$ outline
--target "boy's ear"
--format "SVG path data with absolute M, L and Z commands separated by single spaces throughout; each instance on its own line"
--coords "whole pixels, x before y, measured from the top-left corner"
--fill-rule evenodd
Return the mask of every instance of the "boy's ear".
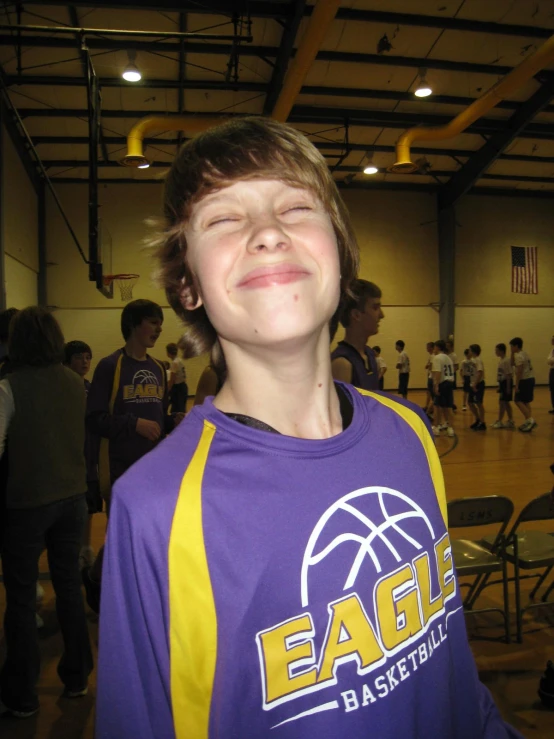
M 198 290 L 194 287 L 188 284 L 183 284 L 179 296 L 180 301 L 184 308 L 189 311 L 195 310 L 203 305 L 203 301 L 199 294 Z

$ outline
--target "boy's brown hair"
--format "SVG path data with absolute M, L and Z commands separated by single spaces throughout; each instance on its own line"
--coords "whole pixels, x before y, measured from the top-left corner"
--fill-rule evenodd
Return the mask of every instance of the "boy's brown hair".
M 20 311 L 14 316 L 10 324 L 10 329 L 8 347 L 10 359 L 17 368 L 26 366 L 45 367 L 63 362 L 65 344 L 63 334 L 56 319 L 49 310 L 38 306 L 31 306 Z
M 369 299 L 377 299 L 382 297 L 382 291 L 376 284 L 363 279 L 354 279 L 350 287 L 350 294 L 342 301 L 339 318 L 340 322 L 345 329 L 350 325 L 351 317 L 351 312 L 355 309 L 364 312 L 366 304 Z
M 357 272 L 359 257 L 358 248 L 347 210 L 339 194 L 335 183 L 323 157 L 304 135 L 290 126 L 263 117 L 246 117 L 222 124 L 205 132 L 185 143 L 178 154 L 165 181 L 164 206 L 164 228 L 156 242 L 156 255 L 160 264 L 159 278 L 171 306 L 188 328 L 181 344 L 187 356 L 194 356 L 215 349 L 214 360 L 220 361 L 217 336 L 203 306 L 193 310 L 184 309 L 180 299 L 184 286 L 190 287 L 193 301 L 197 299 L 197 289 L 194 276 L 187 263 L 187 245 L 183 227 L 190 216 L 192 206 L 208 194 L 240 181 L 256 179 L 276 179 L 289 185 L 310 190 L 320 199 L 329 214 L 337 240 L 341 272 L 341 298 L 349 293 L 349 287 Z

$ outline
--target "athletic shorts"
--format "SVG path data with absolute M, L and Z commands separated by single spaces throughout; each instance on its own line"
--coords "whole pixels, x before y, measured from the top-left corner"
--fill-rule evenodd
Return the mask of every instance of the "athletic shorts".
M 511 382 L 510 385 L 510 389 L 508 393 L 508 380 L 503 380 L 499 382 L 498 394 L 499 392 L 499 401 L 504 402 L 509 402 L 513 400 L 513 392 Z
M 519 381 L 518 389 L 515 395 L 515 402 L 530 403 L 534 400 L 534 392 L 535 378 L 524 379 Z
M 427 385 L 427 389 L 428 391 L 431 395 L 432 397 L 434 394 L 434 383 L 432 378 L 428 378 Z
M 384 389 L 384 377 L 381 377 L 379 380 L 379 384 L 378 386 L 380 391 L 383 391 Z
M 453 381 L 446 380 L 439 384 L 438 389 L 439 393 L 434 396 L 434 405 L 443 408 L 453 408 Z
M 409 373 L 399 373 L 399 380 L 398 393 L 401 395 L 407 395 L 409 379 Z
M 479 382 L 474 390 L 470 386 L 469 395 L 469 403 L 477 404 L 481 404 L 483 401 L 485 389 L 485 381 Z
M 87 482 L 86 501 L 89 514 L 100 513 L 103 509 L 103 500 L 100 492 L 98 480 L 88 481 Z
M 470 382 L 471 378 L 469 375 L 467 375 L 463 377 L 463 392 L 469 393 L 471 390 L 471 386 Z

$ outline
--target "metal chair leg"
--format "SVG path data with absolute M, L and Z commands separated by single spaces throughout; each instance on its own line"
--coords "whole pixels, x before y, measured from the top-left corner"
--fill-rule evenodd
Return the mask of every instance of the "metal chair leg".
M 544 581 L 552 570 L 552 566 L 548 566 L 538 580 L 536 585 L 531 592 L 529 597 L 530 597 L 531 601 L 535 596 L 537 592 L 542 585 Z

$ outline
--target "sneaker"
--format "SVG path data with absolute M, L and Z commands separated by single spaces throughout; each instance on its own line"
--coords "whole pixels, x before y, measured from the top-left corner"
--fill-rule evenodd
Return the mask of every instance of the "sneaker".
M 449 426 L 445 423 L 438 425 L 439 430 L 443 431 L 447 429 L 448 427 Z
M 44 622 L 40 615 L 37 613 L 35 613 L 35 617 L 36 625 L 37 629 L 40 629 L 44 627 Z
M 528 420 L 518 427 L 518 430 L 522 432 L 530 432 L 534 426 L 533 427 L 533 423 Z
M 471 424 L 469 428 L 472 430 L 476 430 L 480 423 L 480 421 L 476 421 L 472 424 Z
M 85 589 L 86 601 L 91 610 L 98 614 L 100 609 L 100 583 L 93 580 L 90 576 L 90 567 L 84 567 L 81 572 L 82 581 Z
M 455 435 L 454 429 L 450 426 L 448 426 L 446 430 L 446 435 L 451 438 L 453 438 Z
M 66 687 L 63 694 L 67 698 L 74 699 L 86 696 L 88 692 L 88 685 L 83 688 L 75 690 L 71 690 Z
M 467 406 L 464 405 L 462 408 L 462 411 L 466 411 L 467 410 Z
M 12 717 L 22 719 L 30 718 L 38 712 L 39 708 L 38 706 L 32 709 L 14 709 L 10 708 L 0 701 L 0 717 Z
M 437 426 L 432 426 L 432 430 L 435 437 L 441 436 L 440 435 L 441 428 Z
M 44 597 L 44 590 L 43 588 L 37 580 L 36 587 L 36 603 L 39 604 L 41 603 Z
M 487 427 L 485 423 L 481 422 L 480 421 L 476 427 L 475 426 L 475 431 L 483 431 L 487 430 Z
M 538 692 L 541 701 L 546 708 L 554 709 L 554 664 L 552 661 L 548 661 L 544 675 L 540 680 Z
M 509 420 L 503 424 L 503 428 L 508 429 L 515 429 L 515 425 L 513 421 L 514 420 Z
M 499 420 L 497 420 L 493 425 L 492 423 L 491 428 L 494 429 L 499 429 L 504 428 L 504 424 Z

